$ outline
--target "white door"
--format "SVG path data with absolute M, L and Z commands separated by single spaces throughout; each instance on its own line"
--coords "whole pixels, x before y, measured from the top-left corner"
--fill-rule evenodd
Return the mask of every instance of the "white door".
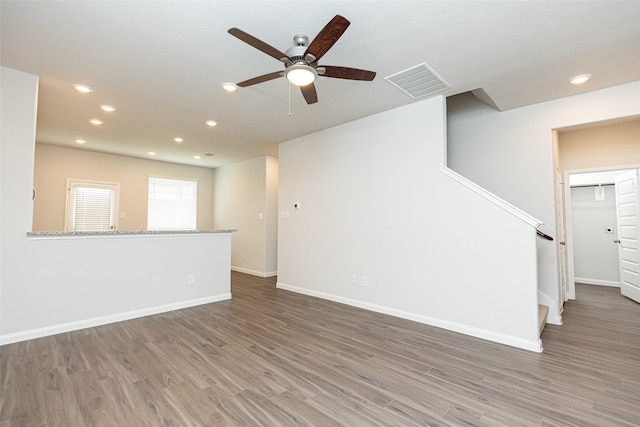
M 638 170 L 633 170 L 615 177 L 616 206 L 618 234 L 619 254 L 621 293 L 625 296 L 640 303 L 640 264 L 638 238 L 638 208 L 640 204 L 638 200 Z
M 119 183 L 108 183 L 92 181 L 83 181 L 71 179 L 67 179 L 67 195 L 65 215 L 65 231 L 110 231 L 116 229 L 117 223 L 117 218 L 116 213 L 118 209 Z

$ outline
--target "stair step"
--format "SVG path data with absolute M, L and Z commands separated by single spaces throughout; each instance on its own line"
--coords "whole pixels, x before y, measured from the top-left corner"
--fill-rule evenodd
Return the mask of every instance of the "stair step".
M 539 304 L 539 309 L 538 313 L 539 321 L 539 333 L 542 334 L 542 332 L 546 324 L 546 319 L 548 311 L 549 311 L 549 307 L 545 305 Z

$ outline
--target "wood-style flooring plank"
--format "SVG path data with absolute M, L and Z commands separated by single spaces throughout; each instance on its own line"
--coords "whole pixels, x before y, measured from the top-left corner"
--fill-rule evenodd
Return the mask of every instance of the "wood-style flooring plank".
M 295 426 L 574 426 L 640 426 L 640 305 L 621 296 L 616 288 L 577 285 L 577 300 L 566 302 L 562 326 L 547 325 L 542 336 L 544 351 L 540 355 L 409 321 L 274 288 L 276 280 L 232 272 L 232 300 L 41 338 L 0 347 L 0 427 L 31 426 Z

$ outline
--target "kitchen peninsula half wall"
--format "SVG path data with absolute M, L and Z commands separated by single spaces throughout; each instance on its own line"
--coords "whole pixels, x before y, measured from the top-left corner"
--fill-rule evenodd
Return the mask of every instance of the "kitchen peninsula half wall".
M 15 256 L 5 253 L 13 270 L 22 272 L 12 280 L 19 282 L 19 286 L 6 287 L 4 291 L 11 291 L 11 295 L 3 295 L 13 303 L 3 307 L 0 345 L 85 328 L 231 299 L 230 281 L 231 237 L 233 230 L 203 230 L 157 232 L 139 231 L 85 232 L 27 232 L 20 241 Z

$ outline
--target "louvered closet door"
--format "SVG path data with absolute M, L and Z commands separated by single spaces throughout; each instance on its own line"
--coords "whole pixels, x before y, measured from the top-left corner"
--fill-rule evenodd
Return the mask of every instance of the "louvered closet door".
M 638 238 L 638 209 L 639 205 L 638 196 L 638 170 L 634 170 L 615 177 L 617 222 L 618 232 L 619 257 L 621 288 L 621 294 L 640 303 L 640 266 Z

